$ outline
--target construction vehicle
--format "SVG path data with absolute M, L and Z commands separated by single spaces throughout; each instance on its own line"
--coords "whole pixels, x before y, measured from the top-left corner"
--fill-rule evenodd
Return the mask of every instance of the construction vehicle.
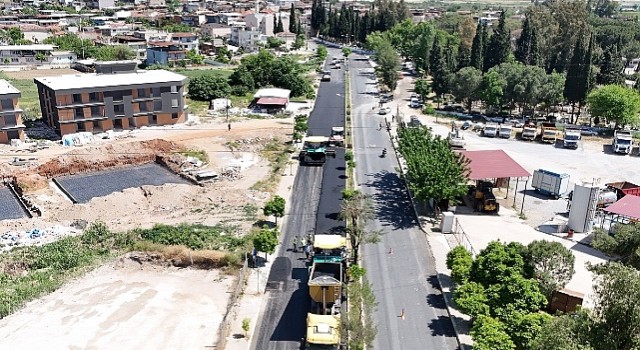
M 499 130 L 499 137 L 501 138 L 510 139 L 512 134 L 512 128 L 514 128 L 510 125 L 505 124 L 501 124 Z
M 345 137 L 345 128 L 343 127 L 332 127 L 330 139 L 330 144 L 337 147 L 344 147 Z
M 466 144 L 466 142 L 464 138 L 464 136 L 460 135 L 459 130 L 459 129 L 455 123 L 452 123 L 452 128 L 448 135 L 448 143 L 451 148 L 465 148 Z
M 627 130 L 616 130 L 614 133 L 614 138 L 612 142 L 612 148 L 615 153 L 626 154 L 630 154 L 633 146 L 633 139 L 631 131 Z
M 336 154 L 334 149 L 329 149 L 329 138 L 324 136 L 308 136 L 303 139 L 303 144 L 302 149 L 299 155 L 299 160 L 302 165 L 322 165 L 327 161 L 327 156 L 331 156 L 335 157 Z
M 307 315 L 307 326 L 306 343 L 307 349 L 339 349 L 341 337 L 340 316 L 342 304 L 344 300 L 342 286 L 345 280 L 346 243 L 346 238 L 340 235 L 325 235 L 314 235 L 314 252 L 313 263 L 310 269 L 308 287 L 312 303 L 310 311 Z
M 564 148 L 568 148 L 577 149 L 579 145 L 579 141 L 581 140 L 581 129 L 567 127 L 564 132 L 563 141 L 563 146 Z
M 521 135 L 521 139 L 524 140 L 531 141 L 535 140 L 538 135 L 538 129 L 536 124 L 534 123 L 529 122 L 523 126 L 523 130 Z
M 547 122 L 543 122 L 541 126 L 541 138 L 542 142 L 549 143 L 555 143 L 557 138 L 557 130 L 555 124 L 556 123 Z
M 498 135 L 499 125 L 495 123 L 487 123 L 483 130 L 483 136 L 488 137 L 497 137 Z
M 499 205 L 496 200 L 495 196 L 492 191 L 494 185 L 490 182 L 484 181 L 478 181 L 476 187 L 474 196 L 475 200 L 475 209 L 479 212 L 499 213 Z

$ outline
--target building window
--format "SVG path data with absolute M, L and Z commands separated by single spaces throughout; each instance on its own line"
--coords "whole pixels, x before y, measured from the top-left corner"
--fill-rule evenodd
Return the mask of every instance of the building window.
M 168 87 L 161 87 L 160 89 L 161 93 L 166 93 L 171 92 L 171 89 Z
M 176 108 L 180 106 L 179 105 L 178 99 L 172 99 L 171 102 L 171 106 L 172 108 Z
M 148 111 L 147 104 L 146 102 L 140 102 L 139 105 L 139 110 L 142 112 L 146 112 Z
M 138 89 L 138 98 L 144 98 L 148 97 L 147 90 L 148 89 L 141 88 L 143 89 Z
M 11 99 L 2 99 L 2 110 L 4 111 L 8 111 L 13 110 L 13 100 Z
M 172 85 L 171 88 L 171 93 L 177 93 L 178 91 L 178 87 L 174 85 Z
M 101 108 L 98 106 L 91 106 L 91 116 L 94 117 L 101 117 L 102 115 Z
M 82 99 L 81 94 L 73 94 L 73 102 L 74 104 L 78 104 L 82 103 Z
M 83 108 L 75 108 L 74 111 L 74 115 L 75 119 L 84 119 L 84 112 Z
M 118 104 L 114 105 L 114 111 L 115 115 L 124 115 L 124 104 Z
M 161 95 L 161 93 L 160 88 L 153 88 L 153 97 L 160 97 Z
M 172 113 L 172 119 L 178 119 L 178 113 Z
M 91 92 L 93 93 L 89 93 L 89 99 L 92 103 L 93 102 L 99 101 L 99 93 L 95 92 Z
M 154 101 L 154 109 L 152 110 L 157 111 L 162 111 L 162 101 L 160 100 L 158 101 Z

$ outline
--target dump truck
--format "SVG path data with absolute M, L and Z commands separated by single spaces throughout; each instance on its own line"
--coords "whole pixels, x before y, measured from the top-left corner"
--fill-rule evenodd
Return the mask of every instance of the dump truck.
M 564 148 L 568 148 L 577 149 L 579 145 L 579 141 L 581 140 L 581 129 L 567 127 L 564 132 L 563 141 L 563 146 Z
M 306 349 L 331 350 L 340 348 L 340 315 L 342 303 L 344 299 L 343 295 L 342 286 L 345 280 L 345 263 L 347 255 L 347 242 L 346 237 L 336 234 L 316 234 L 313 238 L 313 245 L 314 249 L 313 262 L 309 274 L 308 288 L 312 303 L 310 311 L 307 315 Z
M 499 137 L 501 138 L 510 139 L 512 135 L 512 131 L 513 127 L 511 125 L 503 124 L 501 124 L 499 130 Z
M 335 157 L 335 150 L 329 148 L 329 137 L 321 136 L 308 136 L 303 139 L 303 144 L 302 149 L 299 155 L 299 160 L 302 165 L 323 165 L 327 161 L 327 156 L 331 156 Z
M 633 139 L 631 131 L 625 130 L 616 130 L 614 133 L 614 138 L 612 142 L 612 148 L 615 153 L 626 154 L 630 154 L 633 146 Z
M 555 124 L 556 123 L 547 122 L 543 122 L 541 126 L 541 138 L 542 142 L 549 143 L 555 143 L 557 138 L 557 130 Z
M 494 123 L 487 123 L 483 130 L 483 136 L 488 137 L 496 137 L 498 136 L 499 126 L 498 124 Z
M 521 135 L 521 139 L 524 140 L 531 141 L 535 140 L 538 134 L 538 129 L 536 124 L 532 123 L 528 123 L 523 126 L 523 130 Z
M 345 128 L 343 127 L 332 127 L 330 139 L 330 144 L 337 147 L 344 147 L 345 137 Z
M 480 212 L 499 213 L 499 205 L 496 200 L 495 196 L 492 191 L 493 185 L 491 182 L 479 181 L 476 186 L 474 197 L 475 199 L 475 210 Z

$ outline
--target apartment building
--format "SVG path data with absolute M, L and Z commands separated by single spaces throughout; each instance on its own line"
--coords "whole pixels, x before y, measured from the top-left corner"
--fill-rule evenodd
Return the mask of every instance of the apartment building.
M 198 36 L 193 33 L 172 33 L 172 42 L 183 50 L 188 51 L 194 50 L 197 53 L 199 53 L 199 43 Z
M 29 45 L 10 45 L 0 46 L 0 70 L 11 68 L 20 67 L 26 69 L 30 69 L 38 67 L 59 68 L 68 68 L 77 58 L 75 53 L 68 51 L 57 51 L 55 45 L 35 44 Z
M 146 64 L 149 65 L 159 64 L 160 65 L 167 65 L 176 63 L 182 61 L 186 60 L 186 51 L 174 43 L 172 42 L 149 42 L 148 45 L 146 55 Z
M 243 27 L 232 27 L 229 42 L 233 45 L 241 47 L 246 51 L 251 52 L 258 50 L 266 39 L 263 40 L 264 35 L 260 31 L 256 29 L 249 28 Z
M 63 75 L 55 77 L 34 78 L 40 98 L 40 107 L 45 121 L 61 135 L 83 131 L 94 132 L 101 132 L 114 129 L 127 129 L 150 125 L 164 125 L 180 123 L 186 121 L 185 89 L 187 78 L 179 74 L 164 70 L 135 71 L 136 61 L 125 61 L 121 62 L 106 62 L 96 63 L 96 73 Z
M 25 136 L 24 131 L 25 127 L 22 123 L 22 111 L 19 107 L 19 103 L 18 101 L 22 94 L 6 80 L 0 80 L 0 104 L 1 108 L 0 113 L 0 144 L 7 144 L 14 139 L 24 140 Z

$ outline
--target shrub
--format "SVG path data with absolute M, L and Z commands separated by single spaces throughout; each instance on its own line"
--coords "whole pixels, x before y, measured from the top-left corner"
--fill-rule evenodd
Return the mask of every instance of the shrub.
M 463 284 L 468 280 L 472 264 L 473 264 L 473 259 L 471 255 L 463 246 L 458 246 L 453 249 L 447 254 L 447 259 L 446 263 L 448 268 L 452 271 L 451 276 L 452 280 L 458 284 Z
M 347 161 L 348 162 L 353 160 L 354 158 L 353 151 L 349 150 L 348 149 L 345 153 L 345 161 Z
M 471 316 L 476 317 L 480 315 L 489 315 L 488 299 L 485 293 L 485 289 L 481 284 L 474 282 L 468 282 L 463 284 L 454 291 L 454 300 L 456 304 L 462 312 Z

